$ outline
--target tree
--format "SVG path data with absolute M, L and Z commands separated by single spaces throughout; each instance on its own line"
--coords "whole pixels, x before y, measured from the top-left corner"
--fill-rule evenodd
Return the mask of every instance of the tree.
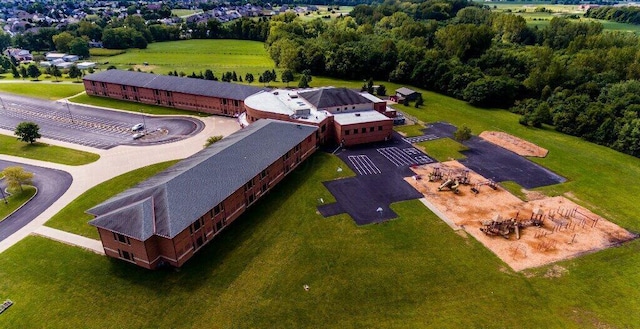
M 206 80 L 214 80 L 215 78 L 213 71 L 209 69 L 207 69 L 206 71 L 205 69 L 204 78 Z
M 24 142 L 33 143 L 42 136 L 39 133 L 39 127 L 36 123 L 30 122 L 22 122 L 17 125 L 14 134 L 19 137 L 18 139 Z
M 377 89 L 377 95 L 380 96 L 385 96 L 386 94 L 386 88 L 385 86 L 381 84 Z
M 73 79 L 77 79 L 81 77 L 82 75 L 82 73 L 80 69 L 75 64 L 71 66 L 68 73 L 68 76 Z
M 422 94 L 419 93 L 416 99 L 415 104 L 414 103 L 415 108 L 419 108 L 420 107 L 424 104 L 424 100 L 423 99 Z
M 60 70 L 57 66 L 53 65 L 51 71 L 51 75 L 53 75 L 57 83 L 58 80 L 59 82 L 58 78 L 62 76 L 62 72 Z
M 34 175 L 33 173 L 25 171 L 22 167 L 16 166 L 6 167 L 1 173 L 10 189 L 15 190 L 19 188 L 23 192 L 23 185 L 27 185 L 32 184 L 32 179 Z
M 88 42 L 85 39 L 78 37 L 72 40 L 69 44 L 69 52 L 72 54 L 80 56 L 78 57 L 86 58 L 90 56 L 89 46 Z
M 471 129 L 465 125 L 458 129 L 454 132 L 454 138 L 455 140 L 460 142 L 468 140 L 471 138 Z
M 289 87 L 289 82 L 294 80 L 293 72 L 291 70 L 287 69 L 286 69 L 282 72 L 281 76 L 281 80 L 287 84 L 287 87 Z
M 69 52 L 70 46 L 70 42 L 75 38 L 68 32 L 63 32 L 53 36 L 52 40 L 55 45 L 56 49 L 60 52 L 65 52 L 63 53 Z
M 252 73 L 247 73 L 245 76 L 245 81 L 249 83 L 250 84 L 254 81 L 254 77 Z
M 14 78 L 20 78 L 20 73 L 17 68 L 17 67 L 12 65 L 11 70 L 12 68 L 12 74 Z
M 27 70 L 25 66 L 20 66 L 20 76 L 21 76 L 23 80 L 29 77 Z
M 27 69 L 28 73 L 28 76 L 32 78 L 33 79 L 38 80 L 38 77 L 41 76 L 42 73 L 40 69 L 34 64 L 30 64 Z
M 302 75 L 302 76 L 299 81 L 298 86 L 298 88 L 309 88 L 308 80 L 306 75 Z

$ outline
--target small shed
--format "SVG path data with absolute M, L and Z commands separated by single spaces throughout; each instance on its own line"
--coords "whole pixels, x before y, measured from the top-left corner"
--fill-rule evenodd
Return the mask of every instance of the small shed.
M 417 99 L 420 94 L 420 93 L 411 89 L 404 87 L 402 87 L 396 90 L 396 96 L 400 99 L 407 99 L 411 101 L 413 101 Z

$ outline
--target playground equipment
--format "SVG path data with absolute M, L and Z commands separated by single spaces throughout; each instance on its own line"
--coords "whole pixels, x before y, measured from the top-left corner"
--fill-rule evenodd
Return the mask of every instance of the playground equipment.
M 432 182 L 438 181 L 443 179 L 443 173 L 440 167 L 435 166 L 434 168 L 433 166 L 433 171 L 428 175 L 429 181 Z
M 491 189 L 496 190 L 498 189 L 497 183 L 491 179 L 485 181 L 477 183 L 472 187 L 471 188 L 471 192 L 475 194 L 479 194 L 480 192 L 480 187 L 485 185 L 490 187 Z
M 518 221 L 518 213 L 515 218 L 503 220 L 501 216 L 497 214 L 492 220 L 481 223 L 484 225 L 479 229 L 487 235 L 494 236 L 501 236 L 507 240 L 513 232 L 516 234 L 516 239 L 520 239 L 520 230 L 524 228 L 534 226 L 539 227 L 543 226 L 543 211 L 539 209 L 534 209 L 534 211 L 529 219 L 522 221 Z
M 460 193 L 458 188 L 460 184 L 457 179 L 447 179 L 445 182 L 438 187 L 438 191 L 441 191 L 445 189 L 449 189 L 456 194 Z

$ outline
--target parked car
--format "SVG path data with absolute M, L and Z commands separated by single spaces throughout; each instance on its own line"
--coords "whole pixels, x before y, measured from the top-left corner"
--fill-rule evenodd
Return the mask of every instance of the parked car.
M 135 140 L 142 138 L 142 137 L 146 135 L 143 133 L 137 133 L 135 134 L 131 137 Z
M 142 123 L 138 123 L 136 124 L 131 128 L 133 132 L 134 131 L 139 131 L 143 129 L 144 129 L 144 124 Z

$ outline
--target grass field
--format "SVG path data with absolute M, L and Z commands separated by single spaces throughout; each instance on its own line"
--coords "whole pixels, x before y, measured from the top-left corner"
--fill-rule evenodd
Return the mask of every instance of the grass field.
M 159 115 L 186 115 L 209 116 L 209 114 L 182 110 L 165 107 L 144 104 L 95 96 L 89 96 L 84 94 L 68 99 L 72 102 L 105 107 L 141 113 Z
M 15 136 L 0 135 L 0 154 L 4 154 L 26 158 L 76 166 L 94 162 L 99 159 L 99 155 L 92 153 L 66 148 L 38 142 L 31 144 L 19 141 Z
M 188 16 L 192 15 L 199 12 L 202 12 L 202 10 L 198 10 L 182 9 L 172 9 L 171 11 L 172 15 L 175 15 L 179 17 Z
M 102 183 L 88 190 L 66 206 L 59 212 L 46 222 L 47 226 L 59 229 L 91 238 L 100 239 L 96 228 L 86 223 L 94 217 L 85 213 L 86 210 L 131 187 L 176 163 L 178 161 L 169 161 L 141 168 L 124 174 Z
M 336 157 L 318 153 L 272 191 L 218 238 L 214 240 L 180 270 L 150 271 L 39 237 L 29 237 L 5 252 L 0 259 L 0 289 L 3 298 L 10 298 L 16 303 L 0 317 L 0 327 L 102 328 L 125 322 L 128 328 L 166 327 L 192 327 L 210 324 L 220 328 L 401 328 L 416 327 L 449 328 L 558 328 L 633 327 L 640 322 L 640 272 L 636 270 L 640 257 L 640 240 L 622 246 L 524 273 L 515 273 L 473 238 L 455 233 L 417 201 L 400 202 L 391 206 L 400 218 L 382 224 L 358 227 L 345 215 L 325 219 L 316 213 L 317 197 L 327 193 L 321 182 L 337 177 L 336 167 L 342 165 Z M 303 288 L 306 283 L 311 287 L 307 293 Z
M 524 201 L 527 201 L 527 198 L 520 185 L 515 182 L 511 181 L 505 181 L 499 183 L 501 187 L 508 191 L 515 196 Z
M 42 98 L 52 100 L 56 100 L 74 95 L 84 91 L 84 87 L 82 84 L 64 83 L 53 84 L 49 82 L 42 81 L 32 83 L 28 82 L 24 83 L 0 83 L 0 91 L 10 93 L 32 97 Z
M 117 49 L 97 48 L 90 48 L 90 56 L 104 57 L 108 57 L 122 54 L 126 53 L 126 50 Z
M 0 222 L 2 221 L 9 215 L 29 200 L 36 192 L 36 188 L 32 186 L 23 186 L 23 191 L 13 191 L 11 195 L 7 195 L 6 204 L 5 201 L 0 194 Z M 1 187 L 4 188 L 4 185 Z
M 439 139 L 417 143 L 417 145 L 424 149 L 427 154 L 431 157 L 435 159 L 440 162 L 448 161 L 452 159 L 459 160 L 466 158 L 463 154 L 459 152 L 464 151 L 469 149 L 462 144 L 452 139 L 448 138 L 441 138 Z

